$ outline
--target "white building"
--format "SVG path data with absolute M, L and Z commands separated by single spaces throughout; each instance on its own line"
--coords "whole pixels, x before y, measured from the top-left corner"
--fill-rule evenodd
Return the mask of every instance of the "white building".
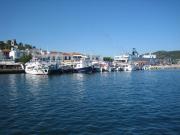
M 152 58 L 156 59 L 156 55 L 149 53 L 150 54 L 145 54 L 141 57 L 146 58 Z
M 40 58 L 40 59 L 44 61 L 57 62 L 59 63 L 62 59 L 62 53 L 60 52 L 54 52 L 56 51 L 52 52 L 42 51 Z
M 99 55 L 86 55 L 88 59 L 89 57 L 89 60 L 94 61 L 102 61 L 104 59 Z
M 21 58 L 25 53 L 23 50 L 20 50 L 15 47 L 12 47 L 10 52 L 9 53 L 9 57 L 13 59 L 14 60 Z
M 125 54 L 123 55 L 115 56 L 114 59 L 114 61 L 118 62 L 127 63 L 130 57 L 130 55 L 129 54 Z

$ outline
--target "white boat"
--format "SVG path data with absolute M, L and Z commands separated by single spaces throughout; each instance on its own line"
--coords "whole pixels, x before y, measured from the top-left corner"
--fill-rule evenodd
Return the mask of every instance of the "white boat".
M 45 75 L 49 74 L 49 67 L 45 64 L 38 62 L 28 62 L 30 63 L 26 63 L 25 66 L 25 72 L 29 74 L 41 75 Z
M 124 64 L 123 70 L 126 71 L 133 71 L 137 70 L 137 66 L 136 68 L 135 64 L 126 64 L 125 66 Z

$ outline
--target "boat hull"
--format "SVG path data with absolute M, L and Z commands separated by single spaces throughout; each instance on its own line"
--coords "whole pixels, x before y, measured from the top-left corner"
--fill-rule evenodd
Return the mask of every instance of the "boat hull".
M 49 74 L 49 71 L 47 70 L 48 71 L 44 70 L 30 70 L 32 71 L 28 70 L 26 70 L 24 71 L 28 74 L 41 75 L 45 75 Z
M 93 72 L 101 72 L 101 68 L 95 67 L 93 67 Z
M 123 69 L 123 71 L 133 71 L 137 70 L 136 66 L 134 65 L 126 65 Z
M 74 69 L 74 72 L 77 73 L 92 73 L 93 72 L 93 68 L 91 67 L 86 67 L 82 68 Z

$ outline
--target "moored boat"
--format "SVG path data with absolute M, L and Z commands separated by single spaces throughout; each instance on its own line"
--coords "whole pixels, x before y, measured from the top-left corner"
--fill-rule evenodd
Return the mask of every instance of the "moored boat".
M 25 72 L 29 74 L 40 75 L 45 75 L 49 74 L 49 67 L 45 64 L 43 64 L 39 62 L 29 62 L 25 64 Z
M 101 72 L 102 68 L 101 69 L 100 64 L 96 63 L 97 64 L 93 64 L 92 68 L 93 66 L 93 72 Z
M 137 68 L 135 64 L 125 64 L 123 68 L 123 71 L 133 71 L 137 70 Z
M 93 67 L 92 67 L 90 62 L 87 60 L 81 60 L 74 62 L 74 72 L 83 73 L 89 73 L 93 72 Z

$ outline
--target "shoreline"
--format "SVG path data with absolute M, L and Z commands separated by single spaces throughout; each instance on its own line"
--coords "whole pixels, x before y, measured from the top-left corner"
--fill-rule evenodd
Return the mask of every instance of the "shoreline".
M 171 65 L 161 65 L 151 66 L 150 69 L 147 70 L 151 70 L 166 69 L 180 69 L 180 64 L 175 64 Z M 23 74 L 21 73 L 26 74 L 24 69 L 0 69 L 0 74 Z M 77 73 L 69 70 L 69 72 L 67 71 L 63 71 L 65 72 L 61 71 L 52 73 L 53 75 L 58 74 L 56 75 L 60 74 L 64 74 Z M 112 72 L 114 71 L 109 71 Z M 122 70 L 121 72 L 123 72 Z M 132 72 L 134 72 L 133 70 Z

